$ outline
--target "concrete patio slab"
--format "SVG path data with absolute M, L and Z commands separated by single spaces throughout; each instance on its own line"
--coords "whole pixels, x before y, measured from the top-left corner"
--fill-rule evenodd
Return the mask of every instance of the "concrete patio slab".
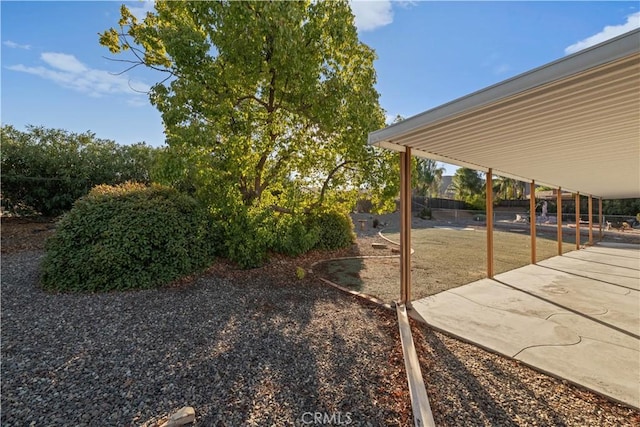
M 638 351 L 638 341 L 635 337 L 613 330 L 609 327 L 582 316 L 571 313 L 560 313 L 549 316 L 551 320 L 556 323 L 571 329 L 583 338 L 588 338 L 606 343 L 608 343 Z
M 634 407 L 640 408 L 640 290 L 640 247 L 631 245 L 600 245 L 556 257 L 498 275 L 493 279 L 485 279 L 413 302 L 412 315 L 435 327 L 491 350 L 524 362 L 535 368 L 570 381 Z
M 533 316 L 520 314 L 486 306 L 449 292 L 443 292 L 435 298 L 431 297 L 413 302 L 414 311 L 435 314 L 424 320 L 434 326 L 465 338 L 471 333 L 472 341 L 490 349 L 499 349 L 502 354 L 512 357 L 526 347 L 538 345 L 568 345 L 580 343 L 580 337 L 570 329 L 561 325 Z
M 603 247 L 594 247 L 587 250 L 570 252 L 562 256 L 540 261 L 537 265 L 576 276 L 590 278 L 628 289 L 640 290 L 640 258 L 631 255 L 638 252 L 631 249 L 626 249 Z M 614 272 L 611 267 L 617 267 Z
M 601 393 L 615 398 L 629 404 L 638 406 L 638 389 L 640 385 L 640 375 L 638 351 L 583 337 L 580 343 L 572 346 L 562 346 L 534 347 L 525 349 L 518 355 L 517 359 L 546 372 L 562 377 L 574 383 L 586 384 L 588 388 L 595 389 Z M 613 378 L 619 378 L 622 373 L 627 381 L 612 381 Z

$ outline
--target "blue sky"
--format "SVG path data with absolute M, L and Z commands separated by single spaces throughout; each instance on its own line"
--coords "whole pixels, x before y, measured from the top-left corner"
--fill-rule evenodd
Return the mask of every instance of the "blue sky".
M 399 115 L 408 117 L 562 57 L 585 47 L 640 26 L 639 2 L 455 2 L 360 1 L 352 3 L 361 40 L 376 50 L 379 59 L 375 63 L 381 104 L 390 119 Z M 107 49 L 98 44 L 98 33 L 118 24 L 120 2 L 66 2 L 2 1 L 0 5 L 1 21 L 1 122 L 22 129 L 29 124 L 80 132 L 90 130 L 100 137 L 126 144 L 142 141 L 158 147 L 164 143 L 162 122 L 159 114 L 148 102 L 145 95 L 132 90 L 143 91 L 164 77 L 141 68 L 120 76 L 113 75 L 124 69 L 123 65 L 105 58 L 111 57 Z M 152 7 L 152 2 L 124 2 L 140 14 Z

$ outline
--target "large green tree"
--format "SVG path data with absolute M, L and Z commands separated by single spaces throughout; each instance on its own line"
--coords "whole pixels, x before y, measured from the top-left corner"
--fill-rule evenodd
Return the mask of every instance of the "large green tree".
M 194 179 L 197 192 L 212 202 L 250 206 L 275 206 L 278 210 L 312 209 L 325 203 L 337 193 L 355 195 L 364 188 L 386 196 L 394 196 L 398 186 L 392 169 L 397 162 L 389 155 L 365 144 L 367 133 L 384 126 L 384 117 L 375 88 L 374 51 L 359 41 L 350 7 L 346 1 L 190 2 L 156 1 L 155 11 L 139 21 L 123 4 L 118 28 L 112 28 L 101 34 L 100 42 L 114 54 L 127 50 L 133 54 L 126 61 L 133 67 L 141 65 L 165 72 L 167 77 L 152 87 L 149 100 L 161 111 L 170 152 L 181 159 L 166 164 L 178 165 L 173 175 L 182 173 Z
M 524 182 L 513 179 L 504 177 L 496 176 L 493 180 L 493 188 L 496 194 L 496 198 L 500 200 L 520 199 L 524 198 Z
M 479 199 L 479 197 L 483 195 L 484 189 L 484 182 L 479 173 L 472 169 L 463 167 L 456 170 L 456 171 L 452 179 L 452 184 L 456 199 L 466 201 L 473 204 L 475 200 Z

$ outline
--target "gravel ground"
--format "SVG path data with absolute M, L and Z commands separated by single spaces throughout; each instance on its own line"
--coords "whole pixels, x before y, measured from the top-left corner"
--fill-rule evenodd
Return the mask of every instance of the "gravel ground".
M 44 293 L 37 288 L 37 269 L 41 252 L 20 252 L 2 257 L 2 426 L 156 425 L 157 421 L 186 405 L 196 408 L 196 426 L 301 425 L 305 412 L 342 413 L 343 422 L 350 412 L 351 425 L 407 425 L 410 421 L 410 404 L 395 318 L 391 312 L 365 305 L 311 279 L 282 284 L 256 274 L 244 274 L 246 281 L 222 279 L 210 274 L 196 278 L 194 282 L 160 290 L 85 295 Z
M 412 332 L 435 421 L 437 426 L 633 426 L 640 426 L 640 412 L 555 378 L 536 371 L 514 360 L 508 359 L 432 330 L 411 319 Z
M 2 255 L 2 426 L 154 425 L 186 404 L 196 409 L 196 426 L 304 425 L 306 412 L 326 412 L 344 425 L 412 426 L 410 404 L 395 315 L 332 289 L 309 276 L 301 281 L 294 279 L 296 262 L 309 263 L 314 259 L 289 261 L 275 258 L 266 268 L 242 272 L 218 264 L 206 274 L 160 290 L 83 295 L 43 293 L 37 286 L 37 269 L 43 252 L 25 251 Z M 459 341 L 412 321 L 412 330 L 437 426 L 513 426 L 517 425 L 576 426 L 640 426 L 639 412 L 535 371 L 519 363 Z

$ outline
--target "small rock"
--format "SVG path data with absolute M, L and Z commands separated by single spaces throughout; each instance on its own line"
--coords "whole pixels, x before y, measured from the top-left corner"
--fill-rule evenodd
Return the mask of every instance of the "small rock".
M 375 249 L 387 249 L 388 246 L 386 244 L 380 243 L 372 243 L 372 247 Z
M 175 413 L 164 423 L 159 427 L 176 427 L 185 425 L 191 423 L 195 421 L 195 411 L 193 407 L 183 407 Z
M 391 247 L 391 252 L 394 253 L 400 253 L 400 248 L 397 248 L 393 247 L 392 249 Z

